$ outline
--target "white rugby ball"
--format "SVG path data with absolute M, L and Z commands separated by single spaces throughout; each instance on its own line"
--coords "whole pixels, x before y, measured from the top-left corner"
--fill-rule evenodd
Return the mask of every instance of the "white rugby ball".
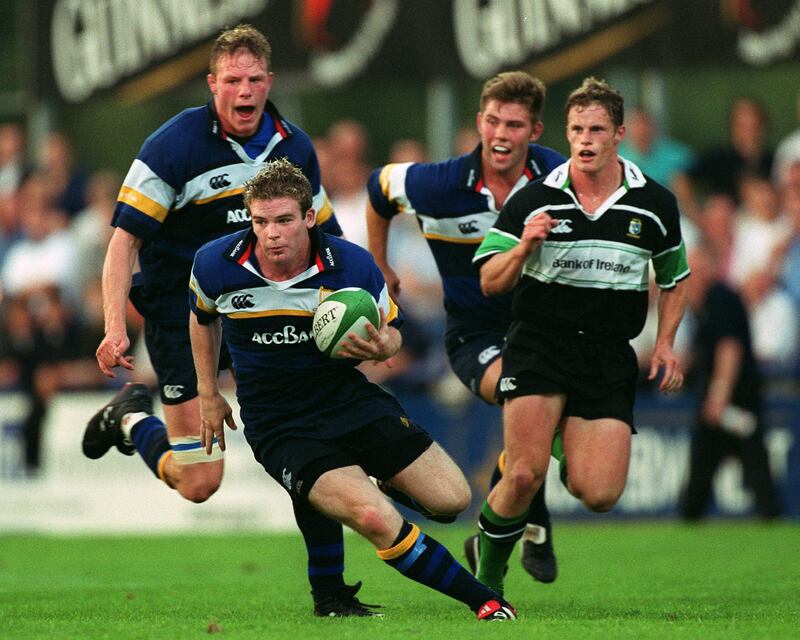
M 351 287 L 338 290 L 328 295 L 318 307 L 313 318 L 313 334 L 316 345 L 324 354 L 332 358 L 342 358 L 338 354 L 342 342 L 347 340 L 347 334 L 354 333 L 367 341 L 370 337 L 365 325 L 370 322 L 377 330 L 380 326 L 380 313 L 376 301 L 369 292 L 360 288 Z

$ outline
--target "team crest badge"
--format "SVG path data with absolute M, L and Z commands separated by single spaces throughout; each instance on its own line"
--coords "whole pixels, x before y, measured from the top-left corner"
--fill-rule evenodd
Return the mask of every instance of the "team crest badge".
M 627 236 L 632 238 L 639 239 L 640 237 L 642 226 L 641 220 L 637 218 L 632 218 L 629 223 L 628 231 Z

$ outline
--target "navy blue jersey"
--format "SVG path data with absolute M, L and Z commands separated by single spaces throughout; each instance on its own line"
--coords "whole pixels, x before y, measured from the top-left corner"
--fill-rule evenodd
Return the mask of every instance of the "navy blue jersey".
M 132 298 L 143 315 L 163 321 L 188 322 L 188 309 L 185 293 L 194 254 L 202 244 L 251 224 L 243 203 L 244 184 L 270 159 L 285 157 L 299 166 L 311 183 L 318 223 L 324 230 L 337 235 L 342 235 L 321 184 L 317 158 L 308 135 L 280 115 L 272 103 L 268 102 L 258 132 L 246 142 L 233 139 L 224 132 L 212 102 L 205 106 L 185 110 L 165 123 L 144 142 L 125 179 L 119 196 L 112 223 L 144 241 L 139 254 L 141 273 L 135 275 Z
M 511 321 L 511 295 L 487 298 L 481 293 L 478 273 L 472 263 L 474 252 L 496 220 L 499 212 L 489 189 L 485 187 L 481 173 L 481 145 L 471 153 L 436 163 L 410 163 L 388 164 L 373 171 L 367 183 L 371 205 L 379 215 L 388 219 L 399 213 L 415 214 L 435 259 L 443 284 L 445 308 L 448 315 L 448 327 L 459 331 L 492 330 L 505 332 Z M 512 190 L 512 194 L 565 161 L 564 157 L 553 150 L 536 144 L 530 144 L 524 173 Z
M 402 412 L 394 398 L 369 381 L 355 368 L 359 360 L 327 358 L 317 347 L 312 334 L 313 316 L 319 304 L 330 292 L 347 287 L 360 287 L 370 292 L 384 311 L 390 325 L 397 327 L 403 322 L 398 308 L 389 296 L 382 274 L 368 252 L 357 245 L 313 229 L 312 235 L 312 259 L 308 269 L 288 281 L 272 281 L 262 277 L 254 255 L 256 238 L 252 230 L 238 232 L 208 243 L 197 252 L 191 276 L 191 306 L 200 323 L 209 323 L 221 316 L 224 336 L 236 373 L 238 399 L 248 439 L 275 438 L 288 431 L 320 438 L 334 437 L 361 427 L 377 418 Z

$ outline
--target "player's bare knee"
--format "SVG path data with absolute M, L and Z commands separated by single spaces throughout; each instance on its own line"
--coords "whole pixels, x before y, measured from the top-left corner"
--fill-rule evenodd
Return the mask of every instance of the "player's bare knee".
M 188 500 L 195 503 L 202 503 L 209 499 L 217 490 L 220 485 L 219 479 L 208 477 L 185 477 L 178 487 L 178 490 L 183 497 Z
M 527 465 L 518 464 L 509 469 L 504 477 L 514 495 L 521 498 L 530 496 L 532 498 L 535 492 L 533 487 L 537 485 L 537 480 L 540 485 L 543 474 L 538 474 Z
M 589 510 L 601 513 L 610 511 L 616 504 L 619 499 L 621 492 L 608 488 L 599 487 L 588 491 L 583 491 L 580 495 L 576 495 Z
M 370 504 L 365 504 L 354 508 L 351 514 L 351 526 L 367 538 L 371 540 L 378 538 L 384 537 L 390 534 L 390 527 L 384 512 L 380 507 Z

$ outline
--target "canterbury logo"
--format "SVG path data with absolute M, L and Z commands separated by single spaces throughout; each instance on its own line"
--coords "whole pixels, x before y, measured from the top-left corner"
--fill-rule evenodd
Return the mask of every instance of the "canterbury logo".
M 517 389 L 516 379 L 513 377 L 504 377 L 506 378 L 501 378 L 499 388 L 501 392 L 506 392 L 513 391 Z
M 171 399 L 175 399 L 180 398 L 183 394 L 184 385 L 163 385 L 163 393 L 166 398 Z
M 234 309 L 245 309 L 252 308 L 256 305 L 252 302 L 253 294 L 241 294 L 233 296 L 231 300 L 231 304 Z
M 470 220 L 470 221 L 463 222 L 458 224 L 458 229 L 462 234 L 466 234 L 477 233 L 479 229 L 475 221 Z
M 570 233 L 574 230 L 571 228 L 572 220 L 568 219 L 559 219 L 557 225 L 549 232 L 552 234 L 563 234 Z
M 211 177 L 209 183 L 210 187 L 214 189 L 220 189 L 232 185 L 228 178 L 228 174 L 226 173 Z

